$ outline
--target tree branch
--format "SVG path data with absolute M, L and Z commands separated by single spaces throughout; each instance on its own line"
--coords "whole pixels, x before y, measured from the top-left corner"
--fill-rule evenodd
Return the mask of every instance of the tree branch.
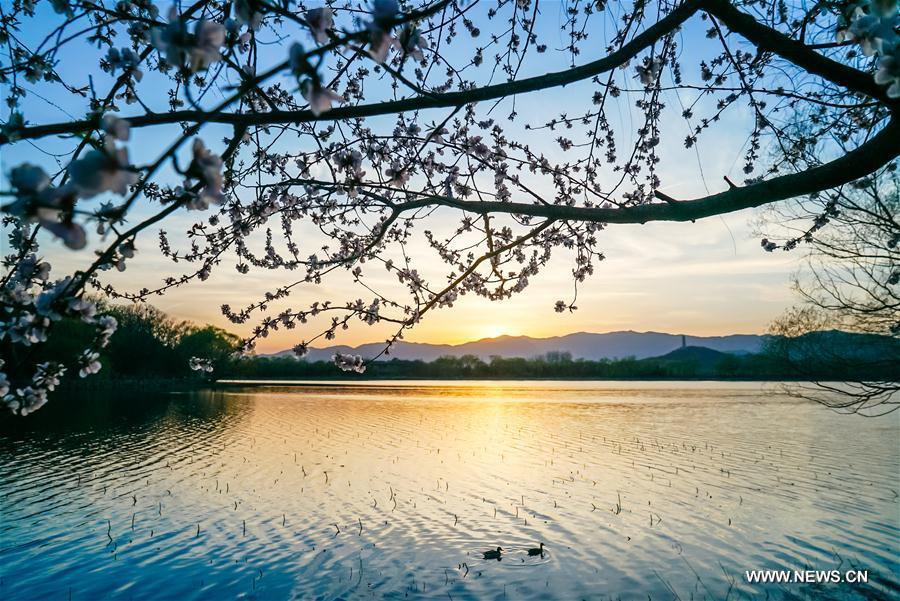
M 641 224 L 652 221 L 690 221 L 760 206 L 782 200 L 814 193 L 840 186 L 866 176 L 900 156 L 900 117 L 894 117 L 879 133 L 857 148 L 828 163 L 801 172 L 784 175 L 760 182 L 738 187 L 732 187 L 720 193 L 685 201 L 676 201 L 670 197 L 663 203 L 651 203 L 621 208 L 601 208 L 491 201 L 465 201 L 443 196 L 431 196 L 394 205 L 395 210 L 406 211 L 428 206 L 441 205 L 479 214 L 502 213 L 540 217 L 619 224 Z
M 753 17 L 737 9 L 727 0 L 704 0 L 704 9 L 727 25 L 730 30 L 743 36 L 761 50 L 771 52 L 787 60 L 805 70 L 837 85 L 881 101 L 896 113 L 900 107 L 900 100 L 889 98 L 884 87 L 877 84 L 871 75 L 828 58 L 812 50 L 807 46 L 758 21 Z
M 674 30 L 699 10 L 705 0 L 687 0 L 686 2 L 617 50 L 601 59 L 571 69 L 474 89 L 356 106 L 338 107 L 317 116 L 308 110 L 290 111 L 274 111 L 263 113 L 211 113 L 195 110 L 189 110 L 125 117 L 132 128 L 186 122 L 222 123 L 237 126 L 252 126 L 339 120 L 360 118 L 433 108 L 459 107 L 466 104 L 552 88 L 578 82 L 612 70 L 632 59 L 659 39 Z M 54 135 L 71 134 L 97 128 L 101 115 L 89 119 L 21 128 L 17 133 L 17 140 L 34 139 Z M 0 134 L 0 146 L 10 142 L 6 135 Z

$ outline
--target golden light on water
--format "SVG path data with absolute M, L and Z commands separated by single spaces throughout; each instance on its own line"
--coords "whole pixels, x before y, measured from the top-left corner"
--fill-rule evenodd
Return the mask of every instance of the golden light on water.
M 3 593 L 9 598 L 108 598 L 151 598 L 162 589 L 168 598 L 350 599 L 405 598 L 501 599 L 647 598 L 691 598 L 702 573 L 704 598 L 726 598 L 734 586 L 747 598 L 761 593 L 740 581 L 742 570 L 807 566 L 830 570 L 849 548 L 884 585 L 896 587 L 889 550 L 896 532 L 897 497 L 891 488 L 900 465 L 896 436 L 899 414 L 876 420 L 850 420 L 821 408 L 775 395 L 759 383 L 707 382 L 380 382 L 365 384 L 250 387 L 141 398 L 131 405 L 93 395 L 73 414 L 74 398 L 39 413 L 47 433 L 0 436 L 0 496 Z M 503 562 L 484 560 L 483 550 L 503 547 Z M 544 556 L 527 555 L 541 541 L 547 546 Z

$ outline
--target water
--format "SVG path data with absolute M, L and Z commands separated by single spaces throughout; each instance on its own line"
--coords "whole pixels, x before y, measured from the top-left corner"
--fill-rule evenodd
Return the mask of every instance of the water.
M 57 399 L 33 417 L 0 423 L 0 599 L 402 599 L 712 599 L 736 598 L 900 599 L 900 444 L 900 414 L 874 419 L 837 415 L 824 408 L 777 396 L 769 385 L 724 383 L 429 383 L 256 387 L 192 393 Z M 743 578 L 745 569 L 852 569 L 869 570 L 869 585 L 749 585 Z M 480 552 L 502 546 L 502 561 L 483 560 Z M 526 555 L 541 541 L 547 545 L 544 557 Z

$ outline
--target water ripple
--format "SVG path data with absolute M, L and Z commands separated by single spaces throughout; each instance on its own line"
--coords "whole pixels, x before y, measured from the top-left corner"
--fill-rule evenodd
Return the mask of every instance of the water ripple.
M 900 524 L 898 414 L 875 420 L 838 416 L 824 409 L 776 396 L 758 384 L 672 383 L 407 383 L 236 388 L 179 395 L 75 398 L 57 402 L 26 420 L 0 421 L 0 597 L 14 599 L 279 599 L 446 598 L 457 599 L 762 598 L 888 599 L 898 594 Z M 748 569 L 849 569 L 869 569 L 869 585 L 793 586 L 747 584 L 742 575 Z M 504 547 L 502 561 L 483 559 L 484 550 Z M 527 554 L 542 541 L 547 546 L 543 557 Z

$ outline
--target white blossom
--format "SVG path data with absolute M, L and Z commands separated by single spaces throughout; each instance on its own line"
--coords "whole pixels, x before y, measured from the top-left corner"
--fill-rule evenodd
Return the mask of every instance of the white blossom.
M 334 25 L 333 14 L 331 9 L 327 7 L 322 7 L 309 10 L 306 13 L 306 21 L 314 38 L 317 43 L 322 44 L 328 41 L 328 31 L 332 29 Z
M 99 372 L 102 366 L 99 360 L 99 353 L 95 351 L 85 350 L 78 359 L 79 371 L 79 377 L 84 378 L 88 376 Z
M 657 79 L 664 63 L 660 58 L 653 58 L 643 64 L 636 67 L 637 75 L 643 85 L 648 86 L 653 85 Z
M 4 322 L 0 322 L 0 340 L 8 337 L 10 341 L 16 344 L 21 344 L 25 346 L 29 346 L 43 342 L 47 340 L 47 330 L 51 323 L 49 318 L 26 311 L 21 314 L 17 319 L 11 319 Z
M 246 25 L 250 29 L 254 31 L 258 30 L 262 23 L 263 16 L 262 12 L 258 11 L 258 3 L 253 0 L 235 0 L 232 4 L 236 22 L 242 25 Z
M 315 70 L 309 62 L 307 55 L 302 45 L 296 42 L 291 45 L 289 52 L 289 69 L 294 76 L 299 79 L 304 76 L 315 75 Z
M 60 384 L 60 379 L 67 369 L 59 363 L 51 362 L 45 362 L 37 365 L 37 369 L 32 381 L 34 386 L 48 391 L 52 391 Z
M 50 187 L 51 183 L 50 176 L 40 167 L 29 163 L 25 163 L 11 170 L 9 179 L 10 183 L 17 191 L 19 195 L 29 194 L 36 195 Z
M 877 64 L 878 69 L 875 74 L 874 78 L 876 83 L 887 87 L 886 93 L 888 97 L 895 99 L 900 98 L 900 45 L 894 48 L 892 54 L 881 57 Z
M 79 317 L 83 321 L 89 323 L 93 322 L 96 311 L 96 305 L 93 303 L 85 299 L 70 299 L 68 306 L 68 311 L 71 315 Z
M 6 396 L 10 389 L 11 384 L 6 373 L 0 371 L 0 398 Z M 0 358 L 0 369 L 2 369 L 4 365 L 4 361 Z
M 64 291 L 68 288 L 71 281 L 71 277 L 67 277 L 54 283 L 50 288 L 43 291 L 36 299 L 34 305 L 35 309 L 39 315 L 46 317 L 52 320 L 57 320 L 62 317 L 54 311 L 53 306 L 62 295 Z
M 303 83 L 301 90 L 303 96 L 309 104 L 311 112 L 315 115 L 318 116 L 332 108 L 332 103 L 341 103 L 345 102 L 344 97 L 338 94 L 331 89 L 323 87 L 318 83 L 310 79 L 306 79 Z
M 107 191 L 122 195 L 127 193 L 129 187 L 138 181 L 138 175 L 130 166 L 127 149 L 114 147 L 108 143 L 103 149 L 94 149 L 88 152 L 83 158 L 73 161 L 68 168 L 69 174 L 73 185 L 80 195 L 87 199 Z
M 25 416 L 35 411 L 44 405 L 47 401 L 47 392 L 45 389 L 35 388 L 29 386 L 21 389 L 17 389 L 15 394 L 4 397 L 4 401 L 12 412 L 22 416 Z
M 389 179 L 391 184 L 398 187 L 402 187 L 406 185 L 410 178 L 409 170 L 403 167 L 399 162 L 396 161 L 392 163 L 391 167 L 385 170 L 385 174 Z
M 193 72 L 207 69 L 209 65 L 221 59 L 220 49 L 224 45 L 226 37 L 226 30 L 222 24 L 203 20 L 198 20 L 193 34 L 189 33 L 187 24 L 178 14 L 177 8 L 173 7 L 169 14 L 169 23 L 164 26 L 155 27 L 151 31 L 151 41 L 153 45 L 163 55 L 168 63 L 175 66 L 184 66 L 186 62 L 189 70 Z
M 192 357 L 189 361 L 189 365 L 192 370 L 206 373 L 210 373 L 214 370 L 210 360 L 197 357 Z
M 404 52 L 417 61 L 421 62 L 425 59 L 423 51 L 428 49 L 427 42 L 418 28 L 408 25 L 402 29 L 397 39 L 393 41 L 394 46 L 399 50 Z
M 340 353 L 335 353 L 332 358 L 333 363 L 340 369 L 343 371 L 352 371 L 358 373 L 364 373 L 366 368 L 365 362 L 362 356 L 358 355 L 347 355 Z
M 70 17 L 74 14 L 69 2 L 69 0 L 51 0 L 51 4 L 55 12 Z
M 108 342 L 109 338 L 114 334 L 118 326 L 118 322 L 113 316 L 107 315 L 103 315 L 96 320 L 97 326 L 97 335 L 104 341 Z
M 101 126 L 104 131 L 115 139 L 123 141 L 127 141 L 130 136 L 130 129 L 128 121 L 110 113 L 106 113 L 101 120 Z
M 375 62 L 381 64 L 386 60 L 387 54 L 394 42 L 390 32 L 399 12 L 399 3 L 395 0 L 374 0 L 372 4 L 372 20 L 368 25 L 370 47 L 368 52 Z
M 49 177 L 41 167 L 26 163 L 12 169 L 9 179 L 11 184 L 15 188 L 16 200 L 12 203 L 3 206 L 4 211 L 17 216 L 26 221 L 37 221 L 49 231 L 62 239 L 70 249 L 82 249 L 86 244 L 86 236 L 82 227 L 72 222 L 70 211 L 75 202 L 75 191 L 71 186 L 53 187 Z
M 119 247 L 119 251 L 122 256 L 126 258 L 130 259 L 134 257 L 136 252 L 136 247 L 133 239 L 132 239 L 125 242 Z
M 192 161 L 188 169 L 187 174 L 199 180 L 204 185 L 196 196 L 187 205 L 189 209 L 204 210 L 211 204 L 221 204 L 226 199 L 223 191 L 224 179 L 222 173 L 223 162 L 221 158 L 207 149 L 203 141 L 199 137 L 193 141 L 192 149 L 193 155 Z
M 72 222 L 63 222 L 46 220 L 42 220 L 41 224 L 49 231 L 62 240 L 65 246 L 73 250 L 81 250 L 86 246 L 87 242 L 86 233 L 83 227 L 79 224 Z
M 141 81 L 143 76 L 142 71 L 138 68 L 140 60 L 131 48 L 124 48 L 118 49 L 113 47 L 108 50 L 106 59 L 109 64 L 110 69 L 113 73 L 120 69 L 125 73 L 132 75 L 137 81 Z

